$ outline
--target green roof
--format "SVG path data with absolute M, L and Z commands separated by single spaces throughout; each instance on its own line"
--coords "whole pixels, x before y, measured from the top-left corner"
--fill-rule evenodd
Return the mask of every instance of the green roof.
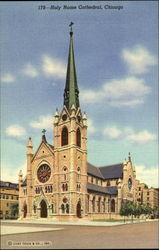
M 64 93 L 64 104 L 67 108 L 69 112 L 70 110 L 73 103 L 76 109 L 79 107 L 79 91 L 77 81 L 76 71 L 75 64 L 74 54 L 73 43 L 73 32 L 70 32 L 70 41 L 69 50 L 68 63 L 67 68 L 66 83 Z

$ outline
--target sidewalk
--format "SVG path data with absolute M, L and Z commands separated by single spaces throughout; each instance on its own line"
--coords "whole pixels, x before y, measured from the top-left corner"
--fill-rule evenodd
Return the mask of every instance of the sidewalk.
M 1 225 L 1 235 L 19 234 L 24 233 L 28 233 L 41 232 L 52 231 L 56 231 L 63 230 L 63 228 L 53 228 L 37 227 L 27 227 L 17 226 L 19 225 L 15 226 Z
M 63 221 L 49 220 L 45 219 L 43 220 L 40 219 L 36 220 L 6 220 L 0 221 L 5 224 L 6 223 L 16 223 L 17 225 L 20 224 L 37 224 L 54 225 L 63 225 L 80 226 L 101 226 L 112 226 L 123 225 L 133 223 L 138 223 L 150 221 L 156 221 L 154 220 L 138 220 L 130 221 L 126 221 L 124 224 L 124 221 L 114 222 L 112 220 L 112 222 L 88 221 L 84 220 L 74 221 Z

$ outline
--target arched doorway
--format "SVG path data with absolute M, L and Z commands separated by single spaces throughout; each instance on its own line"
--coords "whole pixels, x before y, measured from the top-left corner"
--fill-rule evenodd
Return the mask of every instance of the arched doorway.
M 41 218 L 46 218 L 47 216 L 47 205 L 45 201 L 43 199 L 40 204 L 40 214 Z
M 27 204 L 25 202 L 23 209 L 23 217 L 26 218 L 27 212 Z
M 115 200 L 113 198 L 111 201 L 111 212 L 115 212 Z
M 80 218 L 81 218 L 81 201 L 79 200 L 77 204 L 76 213 L 77 211 L 77 217 Z

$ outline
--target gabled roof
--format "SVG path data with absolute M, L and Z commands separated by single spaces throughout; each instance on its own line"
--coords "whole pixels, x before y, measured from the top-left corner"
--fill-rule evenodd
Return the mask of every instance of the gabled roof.
M 110 165 L 102 167 L 99 167 L 101 173 L 104 177 L 105 180 L 108 179 L 122 178 L 123 176 L 123 163 L 119 163 L 119 164 Z
M 32 159 L 32 163 L 35 158 L 39 150 L 43 143 L 47 148 L 48 148 L 51 153 L 54 153 L 54 146 L 48 143 L 47 142 L 47 141 L 42 140 L 39 146 L 34 155 Z
M 99 168 L 94 166 L 94 165 L 91 164 L 87 162 L 87 173 L 96 177 L 98 177 L 102 179 L 104 179 L 103 175 L 101 173 Z
M 92 183 L 87 183 L 87 189 L 90 191 L 92 191 L 96 193 L 100 193 L 109 194 L 109 193 L 106 189 L 105 187 L 99 186 Z
M 99 186 L 92 183 L 87 183 L 87 186 L 88 192 L 90 191 L 94 193 L 101 193 L 107 195 L 116 195 L 117 193 L 117 186 L 105 187 Z
M 90 175 L 106 180 L 111 179 L 122 178 L 123 176 L 123 163 L 122 163 L 111 165 L 106 166 L 102 167 L 97 167 L 87 162 L 87 173 Z
M 50 144 L 47 144 L 52 148 L 50 149 L 54 150 L 54 146 Z
M 118 191 L 118 190 L 117 186 L 108 186 L 110 187 L 106 187 L 106 190 L 112 195 L 117 195 Z

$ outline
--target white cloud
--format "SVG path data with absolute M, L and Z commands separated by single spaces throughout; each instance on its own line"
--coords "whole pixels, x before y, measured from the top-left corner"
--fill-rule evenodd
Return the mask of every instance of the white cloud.
M 150 141 L 154 141 L 156 139 L 156 135 L 155 135 L 151 133 L 146 130 L 142 131 L 138 133 L 134 133 L 130 134 L 126 137 L 126 140 L 132 143 L 144 144 L 150 142 Z
M 17 137 L 21 137 L 26 135 L 26 130 L 22 127 L 18 125 L 12 125 L 6 128 L 6 133 L 8 136 Z
M 122 53 L 122 57 L 126 63 L 128 67 L 130 73 L 135 74 L 141 74 L 145 73 L 149 71 L 149 67 L 155 65 L 157 62 L 156 58 L 152 55 L 151 54 L 146 48 L 140 45 L 138 45 L 130 49 L 123 49 Z
M 111 82 L 104 84 L 103 89 L 105 92 L 105 96 L 108 98 L 115 99 L 119 99 L 126 98 L 127 101 L 129 98 L 140 97 L 149 93 L 150 89 L 151 88 L 145 85 L 144 84 L 144 80 L 140 78 L 132 77 L 128 77 L 126 78 L 125 78 L 117 80 L 116 79 L 111 81 Z
M 137 105 L 145 103 L 144 102 L 144 100 L 142 99 L 136 99 L 132 100 L 122 101 L 123 100 L 116 101 L 112 100 L 114 101 L 110 101 L 109 105 L 111 106 L 118 107 L 124 106 L 133 107 Z
M 44 55 L 42 61 L 43 59 L 42 69 L 46 76 L 53 76 L 57 78 L 62 78 L 62 79 L 66 77 L 66 66 L 64 62 L 60 60 L 49 57 L 51 56 Z
M 22 165 L 15 169 L 15 166 L 9 165 L 5 163 L 2 163 L 1 170 L 1 180 L 6 181 L 12 182 L 14 183 L 18 183 L 18 175 L 20 170 L 22 170 L 23 174 L 23 177 L 27 176 L 26 175 L 26 168 L 27 170 L 26 166 L 27 166 L 26 160 Z M 13 170 L 14 167 L 14 172 Z
M 109 137 L 110 138 L 118 138 L 122 135 L 122 131 L 116 127 L 114 126 L 110 127 L 106 127 L 103 132 L 104 134 L 105 135 Z
M 88 129 L 88 133 L 91 134 L 95 133 L 96 131 L 96 129 L 94 125 L 92 120 L 90 119 L 87 120 Z
M 83 101 L 85 103 L 99 103 L 105 96 L 104 92 L 100 90 L 98 91 L 86 89 L 81 89 L 80 92 L 81 93 L 80 97 L 81 101 Z
M 156 167 L 151 167 L 147 168 L 143 165 L 137 165 L 135 166 L 136 172 L 136 178 L 142 182 L 146 184 L 150 187 L 153 186 L 151 187 L 155 187 L 157 188 L 159 186 L 158 175 L 159 174 L 158 169 L 159 169 L 156 165 Z
M 7 83 L 11 83 L 15 81 L 15 77 L 11 74 L 9 73 L 7 73 L 1 76 L 1 82 Z
M 34 128 L 41 129 L 52 129 L 53 127 L 53 117 L 49 114 L 45 116 L 40 116 L 39 119 L 39 121 L 34 121 L 30 122 L 30 126 Z
M 34 66 L 33 67 L 30 63 L 26 65 L 23 69 L 23 73 L 28 76 L 33 78 L 37 76 L 38 74 L 38 72 Z
M 108 105 L 115 106 L 119 106 L 117 107 L 124 106 L 130 106 L 132 107 L 143 103 L 144 101 L 144 97 L 149 93 L 151 89 L 150 87 L 145 85 L 144 79 L 139 78 L 131 76 L 126 78 L 120 79 L 114 79 L 104 84 L 98 91 L 92 90 L 84 90 L 84 88 L 81 92 L 81 100 L 86 103 L 103 103 L 103 101 L 106 101 Z
M 103 134 L 109 138 L 114 139 L 119 139 L 119 138 L 130 143 L 139 144 L 143 144 L 156 140 L 157 136 L 156 135 L 149 132 L 150 131 L 144 130 L 139 132 L 135 132 L 133 128 L 129 127 L 128 129 L 128 127 L 120 129 L 117 126 L 113 125 L 112 126 L 108 126 L 103 130 Z

